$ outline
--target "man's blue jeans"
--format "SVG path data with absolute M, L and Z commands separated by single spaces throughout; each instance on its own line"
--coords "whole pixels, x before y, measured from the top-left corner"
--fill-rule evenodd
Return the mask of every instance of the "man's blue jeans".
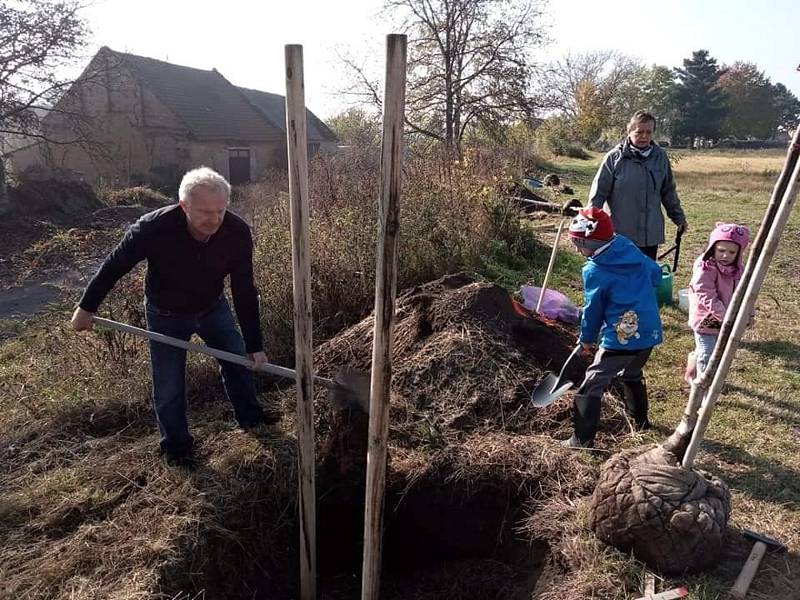
M 193 439 L 189 432 L 186 410 L 186 394 L 185 377 L 186 351 L 180 348 L 151 341 L 150 349 L 153 384 L 153 406 L 161 436 L 161 449 L 170 456 L 179 457 L 188 455 L 191 451 Z M 179 315 L 156 307 L 152 302 L 146 301 L 146 316 L 148 329 L 172 337 L 188 341 L 195 332 L 211 347 L 242 355 L 246 355 L 244 343 L 226 299 L 222 296 L 214 307 L 205 312 L 192 315 Z M 253 372 L 244 367 L 225 361 L 219 361 L 225 391 L 233 407 L 236 420 L 243 427 L 254 426 L 263 420 L 263 411 L 256 399 Z

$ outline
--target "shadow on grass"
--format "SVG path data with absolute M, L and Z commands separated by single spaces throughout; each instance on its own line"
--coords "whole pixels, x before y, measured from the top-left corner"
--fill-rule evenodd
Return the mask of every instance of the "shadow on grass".
M 729 468 L 725 465 L 717 465 L 718 475 L 732 488 L 753 498 L 774 504 L 781 504 L 787 510 L 797 511 L 800 507 L 800 473 L 777 462 L 753 455 L 742 448 L 716 440 L 705 439 L 703 443 L 704 450 L 725 462 L 734 464 L 733 468 Z
M 765 340 L 763 341 L 748 341 L 743 343 L 742 347 L 746 349 L 760 354 L 765 357 L 780 359 L 788 370 L 796 371 L 800 371 L 800 344 L 782 340 Z
M 759 405 L 749 402 L 734 399 L 726 396 L 723 401 L 727 405 L 752 411 L 759 413 L 768 418 L 780 421 L 784 423 L 789 419 L 800 422 L 800 406 L 798 403 L 781 400 L 772 395 L 756 391 L 729 383 L 725 386 L 727 393 L 735 392 L 757 400 L 764 405 Z

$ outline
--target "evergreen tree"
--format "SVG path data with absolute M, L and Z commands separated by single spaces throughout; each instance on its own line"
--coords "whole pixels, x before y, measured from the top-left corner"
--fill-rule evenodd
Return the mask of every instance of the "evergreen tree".
M 674 134 L 678 112 L 676 105 L 676 87 L 674 71 L 668 67 L 654 64 L 643 72 L 641 88 L 641 96 L 639 107 L 652 113 L 657 119 L 656 139 L 672 138 Z
M 722 131 L 726 135 L 741 139 L 751 137 L 762 139 L 770 138 L 777 130 L 777 110 L 774 104 L 774 91 L 769 79 L 753 63 L 737 61 L 734 65 L 726 69 L 719 79 L 719 87 L 726 93 L 729 109 L 723 121 Z
M 694 51 L 692 58 L 683 60 L 683 68 L 675 68 L 678 81 L 676 88 L 676 102 L 679 113 L 676 124 L 676 134 L 686 137 L 690 143 L 697 138 L 716 139 L 720 136 L 722 122 L 727 110 L 725 93 L 718 85 L 719 79 L 723 72 L 717 65 L 716 59 L 712 58 L 707 50 Z
M 800 102 L 793 92 L 789 90 L 781 83 L 777 83 L 772 86 L 773 96 L 773 103 L 777 116 L 777 130 L 789 132 L 800 124 Z

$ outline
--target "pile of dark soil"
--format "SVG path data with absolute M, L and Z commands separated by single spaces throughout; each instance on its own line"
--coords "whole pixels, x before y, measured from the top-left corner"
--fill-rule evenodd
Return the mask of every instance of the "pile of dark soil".
M 24 180 L 8 189 L 11 211 L 12 215 L 43 218 L 59 223 L 72 224 L 86 221 L 93 212 L 103 207 L 92 187 L 84 181 L 73 179 L 61 179 L 52 178 Z
M 528 406 L 529 396 L 545 370 L 559 368 L 574 347 L 575 335 L 555 321 L 538 318 L 516 303 L 502 287 L 477 281 L 466 273 L 449 276 L 407 291 L 397 298 L 393 357 L 392 438 L 406 441 L 413 445 L 421 441 L 416 433 L 420 422 L 426 423 L 427 441 L 439 439 L 443 444 L 453 437 L 487 429 L 521 432 L 549 432 L 561 418 L 565 406 L 558 404 L 545 410 L 535 411 Z M 323 372 L 342 363 L 368 372 L 372 352 L 373 318 L 369 317 L 320 347 L 315 355 L 315 363 Z M 588 362 L 579 362 L 569 376 L 579 380 Z
M 559 537 L 526 519 L 530 513 L 555 501 L 558 506 L 592 490 L 595 474 L 575 454 L 561 449 L 553 438 L 568 437 L 571 428 L 570 403 L 567 398 L 539 411 L 529 405 L 530 393 L 546 369 L 559 366 L 575 345 L 574 335 L 556 323 L 531 315 L 500 288 L 459 273 L 404 292 L 397 299 L 386 497 L 383 582 L 385 598 L 527 598 L 550 591 L 563 599 L 567 567 L 560 561 Z M 367 416 L 318 404 L 317 432 L 326 441 L 320 449 L 320 556 L 337 556 L 337 573 L 350 572 L 357 583 L 360 568 Z M 365 370 L 370 364 L 373 320 L 371 316 L 319 348 L 315 362 L 325 373 L 342 364 Z M 609 416 L 604 435 L 618 435 L 625 428 L 622 417 Z M 579 380 L 585 361 L 571 375 Z

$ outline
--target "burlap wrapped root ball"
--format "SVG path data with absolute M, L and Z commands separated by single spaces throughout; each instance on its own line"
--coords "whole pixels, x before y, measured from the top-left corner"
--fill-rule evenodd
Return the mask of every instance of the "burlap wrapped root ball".
M 687 571 L 699 571 L 715 563 L 720 555 L 730 513 L 730 491 L 721 480 L 708 474 L 682 468 L 677 458 L 659 445 L 649 449 L 634 449 L 617 454 L 604 463 L 591 501 L 591 525 L 598 538 L 624 552 L 632 552 L 637 559 L 666 574 L 675 574 Z

